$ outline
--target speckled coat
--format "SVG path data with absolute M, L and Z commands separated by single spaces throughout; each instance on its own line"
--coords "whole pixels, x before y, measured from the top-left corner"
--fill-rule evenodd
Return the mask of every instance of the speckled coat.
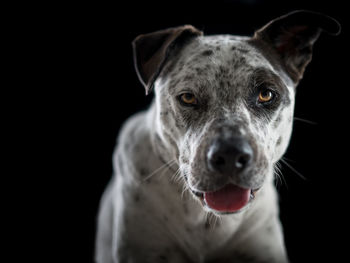
M 281 17 L 270 22 L 251 37 L 240 37 L 227 35 L 213 36 L 203 36 L 202 32 L 191 26 L 183 26 L 140 36 L 133 42 L 135 65 L 140 81 L 144 84 L 147 93 L 154 89 L 156 97 L 148 110 L 137 114 L 127 121 L 120 132 L 114 157 L 114 175 L 102 197 L 98 220 L 98 228 L 96 244 L 96 263 L 129 262 L 155 263 L 160 262 L 178 263 L 183 262 L 260 262 L 279 263 L 288 262 L 284 242 L 283 233 L 278 215 L 278 199 L 273 183 L 275 166 L 287 148 L 292 130 L 295 88 L 311 58 L 312 46 L 322 30 L 335 34 L 339 31 L 339 24 L 331 18 L 317 13 L 299 11 Z M 253 160 L 244 175 L 226 179 L 207 168 L 206 161 L 209 144 L 215 136 L 227 137 L 233 134 L 246 138 L 253 150 Z M 199 194 L 220 188 L 227 180 L 239 186 L 257 190 L 249 204 L 237 213 L 219 214 L 203 204 Z M 274 99 L 268 104 L 257 104 L 257 93 L 267 87 L 273 91 Z M 196 107 L 184 107 L 179 101 L 179 95 L 191 92 L 197 99 Z

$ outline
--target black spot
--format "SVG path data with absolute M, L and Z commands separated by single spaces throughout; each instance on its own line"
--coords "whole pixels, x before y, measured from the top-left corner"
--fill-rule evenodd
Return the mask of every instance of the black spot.
M 220 51 L 221 49 L 220 45 L 219 47 L 218 45 L 216 48 L 217 51 Z
M 243 57 L 238 57 L 237 59 L 237 56 L 234 56 L 232 61 L 235 67 L 242 66 L 240 65 L 246 64 L 246 59 Z
M 282 119 L 280 114 L 276 119 L 273 126 L 275 127 L 273 128 L 277 128 L 279 125 Z
M 201 55 L 204 56 L 209 56 L 213 54 L 213 51 L 211 50 L 206 50 L 202 52 Z
M 267 229 L 266 229 L 269 234 L 272 234 L 273 230 L 272 226 L 268 226 Z
M 151 184 L 152 182 L 152 178 L 148 178 L 147 180 L 144 181 L 148 184 Z
M 177 86 L 180 81 L 180 79 L 176 78 L 172 79 L 170 82 L 170 86 L 173 87 Z
M 188 164 L 189 162 L 190 161 L 186 159 L 185 156 L 181 156 L 181 160 L 184 164 Z
M 209 219 L 207 219 L 204 226 L 205 230 L 209 230 L 210 228 L 210 226 Z
M 203 73 L 203 69 L 201 68 L 195 68 L 195 72 L 196 71 L 198 75 L 202 75 Z
M 140 199 L 140 194 L 139 193 L 135 193 L 134 197 L 134 201 L 137 202 L 139 202 L 141 198 Z
M 140 172 L 141 176 L 146 176 L 148 173 L 147 169 L 143 168 L 140 168 Z
M 232 46 L 231 49 L 232 51 L 236 51 L 240 53 L 245 54 L 249 52 L 250 51 L 241 47 Z
M 183 79 L 183 81 L 187 81 L 190 82 L 194 80 L 194 79 L 193 75 L 186 75 Z
M 169 76 L 170 79 L 173 79 L 177 77 L 178 73 L 179 72 L 173 71 Z
M 276 144 L 278 147 L 280 145 L 282 141 L 282 137 L 280 136 L 277 141 Z
M 168 262 L 168 257 L 165 255 L 159 255 L 159 262 Z
M 209 64 L 205 64 L 204 67 L 205 70 L 208 71 L 211 69 L 211 65 Z
M 219 71 L 221 75 L 223 75 L 227 73 L 228 71 L 227 67 L 220 65 L 219 67 Z

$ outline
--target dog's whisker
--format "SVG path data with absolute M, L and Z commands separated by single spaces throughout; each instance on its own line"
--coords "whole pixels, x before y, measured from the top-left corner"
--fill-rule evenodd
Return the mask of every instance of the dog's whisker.
M 183 201 L 185 193 L 188 191 L 189 191 L 189 186 L 188 188 L 187 184 L 183 184 L 183 189 L 181 194 L 181 198 Z
M 174 160 L 170 160 L 169 162 L 165 163 L 151 173 L 144 178 L 143 177 L 143 182 L 147 181 L 149 179 L 153 176 L 155 175 L 162 170 L 166 168 L 170 168 L 168 167 L 176 163 L 176 160 L 172 159 Z
M 174 173 L 171 179 L 174 183 L 178 184 L 182 184 L 183 186 L 187 186 L 187 185 L 184 178 L 181 173 L 180 169 L 179 169 L 175 172 L 177 173 Z
M 274 173 L 276 176 L 276 185 L 277 187 L 279 182 L 282 186 L 284 182 L 284 184 L 288 189 L 288 185 L 282 172 L 281 167 L 281 165 L 278 161 L 274 166 Z
M 216 224 L 217 220 L 217 218 L 215 215 L 213 221 L 212 229 L 215 229 Z
M 217 220 L 220 220 L 222 223 L 222 218 L 214 213 L 210 211 L 205 211 L 204 217 L 205 227 L 206 228 L 213 230 L 215 229 L 215 226 L 217 222 Z
M 285 158 L 281 158 L 280 160 L 292 171 L 297 175 L 304 180 L 306 180 L 308 179 L 304 176 L 293 167 L 287 162 Z
M 206 225 L 210 226 L 209 219 L 210 212 L 208 211 L 203 211 L 205 212 L 204 217 L 205 226 L 208 226 Z
M 281 184 L 281 180 L 280 169 L 277 164 L 277 162 L 273 168 L 274 168 L 274 172 L 273 170 L 275 177 L 276 175 L 276 186 L 278 186 L 279 181 Z
M 185 194 L 187 193 L 190 194 L 190 195 L 187 195 L 188 198 L 191 195 L 191 190 L 189 185 L 187 183 L 184 177 L 182 176 L 180 176 L 181 181 L 182 179 L 183 185 L 183 190 L 181 196 L 182 200 L 183 199 Z
M 214 217 L 213 230 L 215 229 L 218 219 L 221 224 L 223 222 L 220 220 L 222 220 L 220 216 L 219 215 L 215 215 L 214 213 Z
M 170 178 L 171 181 L 176 182 L 179 180 L 180 168 L 178 168 L 172 175 Z
M 214 230 L 216 226 L 218 224 L 218 220 L 221 224 L 222 222 L 222 218 L 220 217 L 221 216 L 214 213 L 210 213 L 211 217 L 211 219 L 212 223 L 210 225 L 212 230 Z
M 294 117 L 294 120 L 303 122 L 309 124 L 313 125 L 317 125 L 317 123 L 316 122 L 301 118 L 297 117 Z
M 284 160 L 290 162 L 295 163 L 297 162 L 284 156 L 283 157 Z

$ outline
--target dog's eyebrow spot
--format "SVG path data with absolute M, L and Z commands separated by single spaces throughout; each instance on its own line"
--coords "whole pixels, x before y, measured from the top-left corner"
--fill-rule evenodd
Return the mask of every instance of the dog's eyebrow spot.
M 211 50 L 206 50 L 202 52 L 201 55 L 204 56 L 209 56 L 213 54 L 213 51 Z
M 283 95 L 288 93 L 288 89 L 287 88 L 283 82 L 276 73 L 275 73 L 268 69 L 259 67 L 254 70 L 253 74 L 251 74 L 251 83 L 255 86 L 259 86 L 259 84 L 266 83 L 264 84 L 270 85 L 277 89 L 278 90 L 281 97 L 280 103 L 285 107 L 289 105 L 291 101 L 289 97 L 285 95 Z

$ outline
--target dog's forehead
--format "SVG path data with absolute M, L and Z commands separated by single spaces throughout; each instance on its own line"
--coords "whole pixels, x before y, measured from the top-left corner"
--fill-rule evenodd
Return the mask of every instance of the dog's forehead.
M 230 68 L 234 71 L 240 68 L 251 69 L 258 67 L 262 67 L 273 70 L 272 66 L 264 56 L 253 46 L 249 42 L 250 37 L 246 37 L 227 35 L 216 35 L 212 36 L 204 36 L 196 39 L 184 50 L 184 57 L 187 63 L 185 64 L 194 66 L 197 65 L 211 63 L 215 68 L 215 65 Z
M 224 90 L 227 88 L 237 90 L 242 89 L 247 87 L 248 83 L 254 72 L 258 69 L 274 73 L 278 75 L 273 67 L 265 57 L 253 46 L 249 42 L 249 37 L 244 37 L 228 35 L 217 35 L 213 36 L 205 36 L 196 38 L 187 45 L 181 51 L 172 75 L 172 80 L 171 87 L 177 86 L 177 89 L 182 89 L 185 87 L 189 87 L 202 90 L 208 88 L 215 88 L 215 90 Z

